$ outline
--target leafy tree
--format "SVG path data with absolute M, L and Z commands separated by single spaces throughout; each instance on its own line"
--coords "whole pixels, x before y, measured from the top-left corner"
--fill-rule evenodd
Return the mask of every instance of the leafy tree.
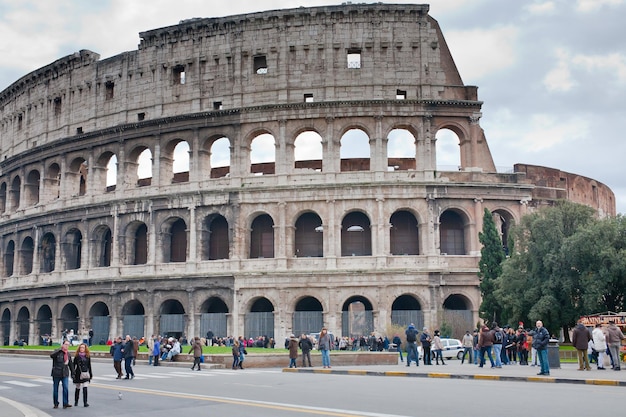
M 482 245 L 478 275 L 481 279 L 480 286 L 482 301 L 480 308 L 480 316 L 487 322 L 499 321 L 501 317 L 502 308 L 496 293 L 497 280 L 502 271 L 502 263 L 506 257 L 501 238 L 494 222 L 492 213 L 485 208 L 483 218 L 483 230 L 479 234 L 479 240 Z
M 565 201 L 559 201 L 555 206 L 544 208 L 522 218 L 519 226 L 513 228 L 512 232 L 515 248 L 510 254 L 510 258 L 504 263 L 501 276 L 498 281 L 496 296 L 500 298 L 503 308 L 503 315 L 509 320 L 521 321 L 532 324 L 536 320 L 542 320 L 546 328 L 554 330 L 562 327 L 567 340 L 567 328 L 575 324 L 582 311 L 579 274 L 573 272 L 563 250 L 565 242 L 579 230 L 593 221 L 594 210 L 589 207 Z

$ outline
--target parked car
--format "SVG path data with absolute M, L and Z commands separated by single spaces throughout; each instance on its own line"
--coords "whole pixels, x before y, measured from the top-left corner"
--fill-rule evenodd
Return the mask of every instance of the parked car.
M 449 360 L 455 357 L 460 360 L 462 357 L 464 350 L 461 341 L 457 339 L 447 338 L 441 338 L 441 341 L 444 348 L 442 352 L 443 357 Z M 418 351 L 421 359 L 423 356 L 421 344 L 418 348 Z M 433 360 L 435 356 L 431 349 L 431 357 Z

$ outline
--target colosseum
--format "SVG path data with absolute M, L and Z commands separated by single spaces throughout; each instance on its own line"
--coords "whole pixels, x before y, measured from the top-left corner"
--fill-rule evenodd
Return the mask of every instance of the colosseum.
M 81 334 L 92 328 L 96 344 L 118 335 L 205 335 L 209 329 L 216 335 L 270 336 L 279 340 L 289 334 L 318 331 L 324 324 L 336 335 L 352 335 L 385 330 L 389 324 L 452 325 L 457 332 L 475 326 L 480 302 L 477 275 L 483 210 L 493 212 L 505 243 L 508 229 L 526 213 L 563 197 L 592 206 L 603 216 L 616 215 L 613 191 L 598 181 L 556 169 L 519 164 L 506 173 L 497 170 L 480 124 L 481 106 L 476 87 L 464 85 L 436 20 L 429 15 L 429 5 L 400 5 L 376 3 L 278 10 L 216 18 L 196 18 L 139 34 L 139 48 L 105 59 L 90 50 L 81 50 L 21 77 L 0 94 L 0 335 L 5 345 L 20 340 L 37 345 L 48 334 L 57 342 L 65 328 Z M 438 167 L 437 134 L 445 128 L 457 136 L 458 166 Z

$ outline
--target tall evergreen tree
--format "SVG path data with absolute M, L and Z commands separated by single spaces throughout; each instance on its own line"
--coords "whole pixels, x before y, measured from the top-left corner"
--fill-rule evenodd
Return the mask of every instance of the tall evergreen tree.
M 487 322 L 500 321 L 502 310 L 502 306 L 496 294 L 497 280 L 502 272 L 502 263 L 506 258 L 502 240 L 496 226 L 491 212 L 485 208 L 483 218 L 483 230 L 479 234 L 479 240 L 482 245 L 478 275 L 480 278 L 480 288 L 482 299 L 480 310 L 480 317 Z

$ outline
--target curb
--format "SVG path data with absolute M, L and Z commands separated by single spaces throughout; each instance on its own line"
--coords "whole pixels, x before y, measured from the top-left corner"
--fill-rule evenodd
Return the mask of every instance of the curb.
M 608 386 L 615 386 L 626 387 L 626 381 L 599 379 L 588 379 L 566 378 L 532 376 L 526 377 L 491 375 L 471 375 L 444 373 L 412 373 L 400 371 L 383 371 L 349 370 L 316 369 L 283 368 L 281 372 L 290 373 L 305 373 L 322 374 L 349 375 L 395 377 L 430 378 L 449 379 L 474 380 L 508 381 L 519 382 L 560 383 L 591 385 Z

